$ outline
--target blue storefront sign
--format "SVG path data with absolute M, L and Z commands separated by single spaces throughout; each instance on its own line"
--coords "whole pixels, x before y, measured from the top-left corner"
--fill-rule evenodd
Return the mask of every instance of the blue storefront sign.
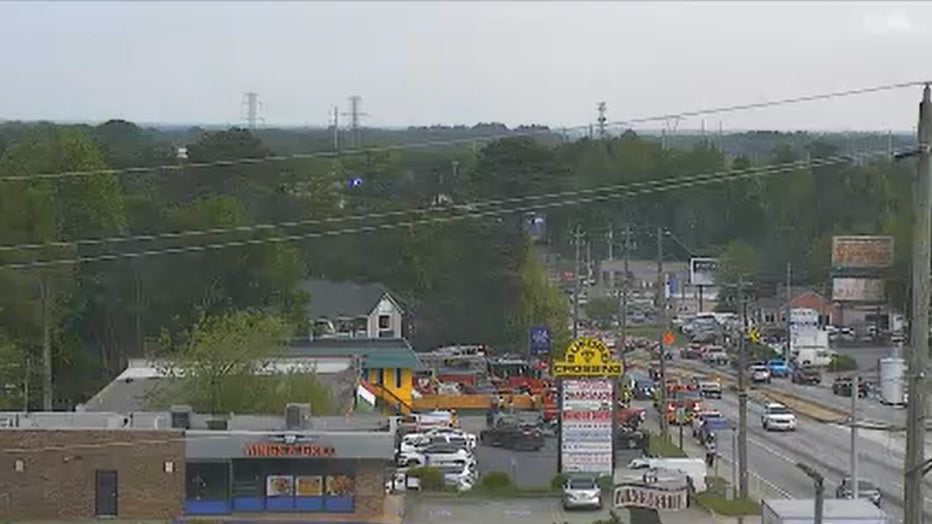
M 551 350 L 551 340 L 548 328 L 545 326 L 532 326 L 529 330 L 529 353 L 532 355 L 543 355 L 548 354 Z

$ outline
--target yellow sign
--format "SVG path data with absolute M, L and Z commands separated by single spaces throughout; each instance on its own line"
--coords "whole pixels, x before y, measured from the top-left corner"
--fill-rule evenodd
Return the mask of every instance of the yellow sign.
M 559 377 L 611 377 L 620 376 L 623 372 L 623 364 L 619 361 L 613 359 L 611 350 L 599 339 L 594 337 L 582 337 L 573 341 L 566 350 L 563 360 L 552 362 L 552 375 Z
M 759 342 L 761 338 L 760 331 L 755 327 L 750 327 L 748 331 L 748 339 L 752 342 Z

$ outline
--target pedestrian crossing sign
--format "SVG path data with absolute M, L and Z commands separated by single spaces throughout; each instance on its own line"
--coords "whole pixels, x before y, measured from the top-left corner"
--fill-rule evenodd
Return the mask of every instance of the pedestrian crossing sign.
M 748 337 L 749 341 L 757 343 L 761 338 L 759 329 L 753 326 L 748 329 Z

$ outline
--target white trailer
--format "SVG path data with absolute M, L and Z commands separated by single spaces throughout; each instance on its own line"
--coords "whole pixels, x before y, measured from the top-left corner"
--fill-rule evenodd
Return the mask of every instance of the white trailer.
M 903 358 L 889 357 L 880 359 L 879 363 L 881 403 L 888 405 L 899 406 L 905 404 L 905 393 L 904 389 L 905 375 L 905 362 Z
M 861 499 L 856 500 L 848 499 L 828 499 L 823 500 L 822 524 L 886 524 L 886 516 L 882 510 L 867 500 Z M 811 499 L 775 499 L 775 500 L 761 500 L 761 524 L 815 524 L 815 501 Z

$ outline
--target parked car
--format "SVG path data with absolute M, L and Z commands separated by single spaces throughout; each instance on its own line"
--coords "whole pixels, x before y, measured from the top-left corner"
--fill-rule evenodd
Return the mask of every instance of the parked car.
M 816 385 L 821 384 L 821 373 L 819 369 L 811 366 L 803 366 L 795 368 L 791 376 L 791 381 L 794 383 L 804 385 Z
M 595 478 L 586 476 L 588 477 L 572 477 L 566 480 L 563 486 L 562 503 L 564 509 L 592 509 L 601 510 L 603 506 L 602 493 Z
M 859 499 L 865 499 L 870 501 L 879 508 L 882 503 L 882 495 L 880 491 L 872 482 L 863 479 L 859 479 L 858 484 L 858 492 Z M 849 478 L 844 478 L 836 490 L 836 498 L 843 499 L 849 499 L 853 498 L 853 481 Z
M 517 424 L 502 420 L 499 424 L 481 431 L 479 439 L 481 444 L 515 450 L 530 450 L 537 451 L 543 448 L 545 441 L 543 433 L 538 427 L 526 424 Z

